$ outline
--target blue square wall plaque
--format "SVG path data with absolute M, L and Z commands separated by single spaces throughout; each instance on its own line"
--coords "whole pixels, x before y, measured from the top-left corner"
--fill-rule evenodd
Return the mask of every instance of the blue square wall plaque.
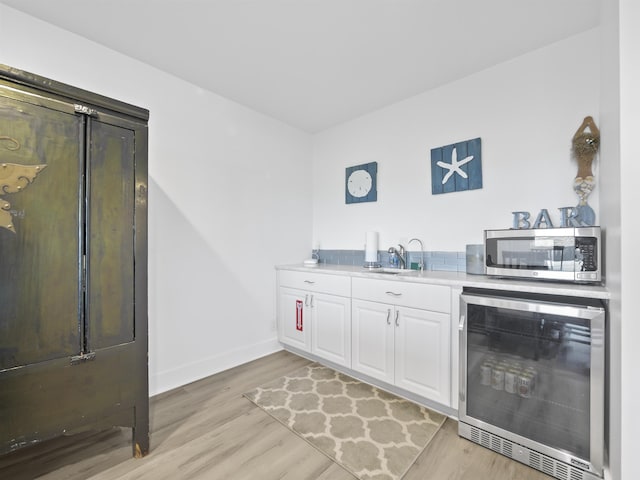
M 469 190 L 482 188 L 481 142 L 481 138 L 474 139 L 437 148 L 431 150 L 431 162 L 432 194 L 438 194 Z

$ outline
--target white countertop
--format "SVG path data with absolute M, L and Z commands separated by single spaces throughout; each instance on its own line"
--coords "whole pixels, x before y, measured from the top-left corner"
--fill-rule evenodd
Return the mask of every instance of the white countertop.
M 542 281 L 535 281 L 489 277 L 485 275 L 475 275 L 457 272 L 437 271 L 406 271 L 411 273 L 394 275 L 356 266 L 327 264 L 319 264 L 315 266 L 308 266 L 301 264 L 275 266 L 277 270 L 289 270 L 358 277 L 378 278 L 393 281 L 436 284 L 441 284 L 456 287 L 469 287 L 535 293 L 584 297 L 588 298 L 607 299 L 611 298 L 609 292 L 604 286 Z

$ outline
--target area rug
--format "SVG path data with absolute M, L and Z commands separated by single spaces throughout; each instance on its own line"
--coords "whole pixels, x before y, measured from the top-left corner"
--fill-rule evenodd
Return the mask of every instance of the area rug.
M 445 416 L 342 374 L 333 370 L 314 363 L 245 394 L 247 398 L 355 476 L 363 480 L 397 480 L 402 478 L 445 421 Z

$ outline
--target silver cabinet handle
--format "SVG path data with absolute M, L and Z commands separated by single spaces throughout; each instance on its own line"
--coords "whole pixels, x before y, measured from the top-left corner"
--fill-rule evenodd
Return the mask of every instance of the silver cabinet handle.
M 310 301 L 309 305 L 312 309 L 313 308 L 313 304 L 314 296 L 312 293 L 310 296 Z
M 309 306 L 309 294 L 305 294 L 305 300 L 304 302 L 305 306 Z
M 314 284 L 316 283 L 313 281 L 308 280 L 304 280 L 304 283 L 313 285 Z
M 388 295 L 390 295 L 396 297 L 401 297 L 402 295 L 402 293 L 397 293 L 390 291 L 389 291 L 384 292 Z
M 395 324 L 397 328 L 399 325 L 399 310 L 396 310 L 395 317 Z
M 388 309 L 387 312 L 387 324 L 389 325 L 391 324 L 390 319 L 391 313 L 391 309 Z

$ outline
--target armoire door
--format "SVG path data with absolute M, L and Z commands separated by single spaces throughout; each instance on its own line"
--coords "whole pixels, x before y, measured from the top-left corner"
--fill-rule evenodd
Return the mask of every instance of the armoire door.
M 86 329 L 87 351 L 94 351 L 131 342 L 135 340 L 134 308 L 135 294 L 134 269 L 135 185 L 135 129 L 127 126 L 126 121 L 102 114 L 99 119 L 87 118 L 87 133 L 89 149 L 86 168 L 87 183 L 86 258 L 87 284 Z
M 74 113 L 73 105 L 18 93 L 0 84 L 0 371 L 74 355 L 80 350 L 82 341 L 80 331 L 82 302 L 80 237 L 82 200 L 80 196 L 82 152 L 83 119 Z
M 126 415 L 118 424 L 131 424 L 133 428 L 133 449 L 136 456 L 143 456 L 149 449 L 148 428 L 147 322 L 146 317 L 147 290 L 146 277 L 146 169 L 147 134 L 145 125 L 101 110 L 85 117 L 87 154 L 85 164 L 85 279 L 84 341 L 84 354 L 88 359 L 82 367 L 87 370 L 92 387 L 84 393 L 91 399 L 94 414 L 100 416 L 102 412 L 112 412 Z

